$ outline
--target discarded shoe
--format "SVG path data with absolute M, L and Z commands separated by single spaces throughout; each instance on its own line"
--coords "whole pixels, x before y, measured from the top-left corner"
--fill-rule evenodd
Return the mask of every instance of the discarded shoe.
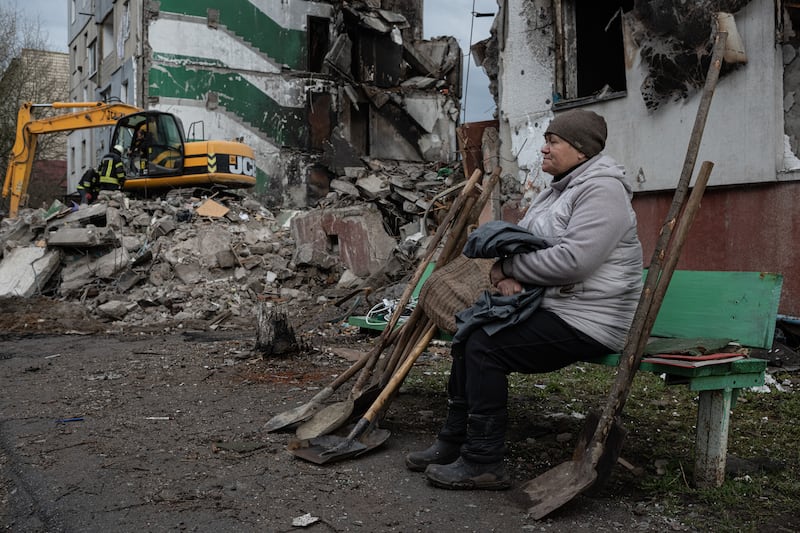
M 444 465 L 449 464 L 458 459 L 460 452 L 461 444 L 442 440 L 437 438 L 435 442 L 428 448 L 422 451 L 412 452 L 407 455 L 405 460 L 407 468 L 412 471 L 423 472 L 428 466 L 433 464 Z
M 428 481 L 435 486 L 446 489 L 455 490 L 504 490 L 510 488 L 511 482 L 505 471 L 503 461 L 492 463 L 476 463 L 465 460 L 462 456 L 452 463 L 445 465 L 431 464 L 425 471 Z

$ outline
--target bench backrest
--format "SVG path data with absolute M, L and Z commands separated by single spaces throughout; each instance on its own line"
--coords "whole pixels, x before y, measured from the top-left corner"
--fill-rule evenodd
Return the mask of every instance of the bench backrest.
M 772 344 L 783 278 L 781 274 L 757 272 L 706 271 L 675 270 L 652 331 L 652 336 L 687 338 L 724 338 L 733 339 L 745 346 L 770 350 Z

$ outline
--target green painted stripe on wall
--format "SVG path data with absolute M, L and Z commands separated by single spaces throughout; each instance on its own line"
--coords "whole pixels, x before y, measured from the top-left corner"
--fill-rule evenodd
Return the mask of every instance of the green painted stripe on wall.
M 220 14 L 220 23 L 224 25 L 231 31 L 277 62 L 288 65 L 291 69 L 306 70 L 307 59 L 306 32 L 284 28 L 255 6 L 246 0 L 228 0 L 224 3 L 217 0 L 160 0 L 160 12 L 181 14 L 206 18 L 209 8 L 218 9 Z
M 257 192 L 262 193 L 268 191 L 270 187 L 271 181 L 271 176 L 270 176 L 260 168 L 256 166 L 256 184 L 255 188 Z
M 185 56 L 159 52 L 154 52 L 152 57 L 155 62 L 164 62 L 177 65 L 188 66 L 186 65 L 227 68 L 226 67 L 225 63 L 218 59 L 193 56 Z
M 183 98 L 204 102 L 207 92 L 216 92 L 219 96 L 219 103 L 223 107 L 263 133 L 267 138 L 272 139 L 279 145 L 301 148 L 305 147 L 308 131 L 304 108 L 290 108 L 281 106 L 258 88 L 236 73 L 199 70 L 189 70 L 174 66 L 160 65 L 149 70 L 148 96 L 158 96 L 168 98 Z

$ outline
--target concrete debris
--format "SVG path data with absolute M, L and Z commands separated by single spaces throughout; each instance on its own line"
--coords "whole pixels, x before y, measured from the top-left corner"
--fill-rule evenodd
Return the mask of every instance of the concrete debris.
M 217 328 L 226 322 L 253 323 L 257 306 L 263 302 L 306 302 L 311 306 L 340 298 L 341 292 L 368 287 L 370 292 L 400 282 L 414 265 L 426 236 L 432 234 L 453 196 L 442 192 L 452 188 L 454 173 L 464 180 L 460 169 L 431 164 L 371 160 L 363 167 L 349 167 L 340 175 L 324 170 L 315 184 L 320 201 L 310 209 L 274 214 L 252 197 L 231 195 L 208 197 L 193 196 L 192 191 L 174 190 L 159 198 L 134 198 L 121 192 L 103 193 L 94 205 L 54 206 L 51 210 L 22 209 L 19 218 L 0 222 L 0 297 L 21 297 L 41 295 L 78 303 L 95 317 L 118 328 L 182 324 Z M 321 295 L 330 289 L 330 298 Z
M 60 256 L 59 251 L 49 251 L 34 245 L 14 248 L 9 253 L 5 254 L 3 260 L 0 264 L 0 296 L 17 296 L 28 297 L 40 290 L 55 271 L 59 262 Z

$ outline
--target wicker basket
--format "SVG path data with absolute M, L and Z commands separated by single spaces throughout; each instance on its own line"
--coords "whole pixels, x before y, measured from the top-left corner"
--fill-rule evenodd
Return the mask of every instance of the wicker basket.
M 482 291 L 490 288 L 489 273 L 495 259 L 471 259 L 461 255 L 441 267 L 433 271 L 422 287 L 419 294 L 418 303 L 426 314 L 439 328 L 452 334 L 456 332 L 455 314 L 475 303 Z

